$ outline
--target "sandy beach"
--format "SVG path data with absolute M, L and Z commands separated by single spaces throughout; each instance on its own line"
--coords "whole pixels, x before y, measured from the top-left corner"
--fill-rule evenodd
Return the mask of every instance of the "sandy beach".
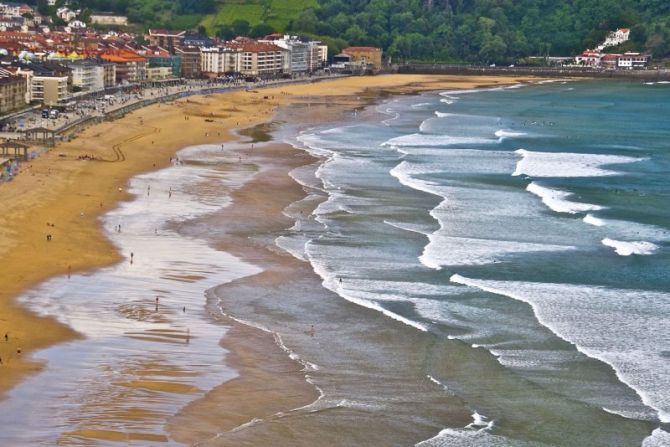
M 197 144 L 221 144 L 236 139 L 231 130 L 249 128 L 271 120 L 277 108 L 290 104 L 335 103 L 341 110 L 359 107 L 383 95 L 445 89 L 460 89 L 525 82 L 527 78 L 392 75 L 388 76 L 347 78 L 338 80 L 190 98 L 140 109 L 118 120 L 87 128 L 68 143 L 58 145 L 48 153 L 22 166 L 22 173 L 10 183 L 0 185 L 4 205 L 0 220 L 0 255 L 4 261 L 0 276 L 0 333 L 8 339 L 0 341 L 0 393 L 5 393 L 27 376 L 40 370 L 44 365 L 31 360 L 31 352 L 79 337 L 76 332 L 54 320 L 37 316 L 19 305 L 16 300 L 23 292 L 52 277 L 91 271 L 117 263 L 124 258 L 101 230 L 100 217 L 123 201 L 133 199 L 126 191 L 129 178 L 168 166 L 178 149 Z M 259 414 L 258 407 L 272 413 L 307 405 L 317 397 L 317 391 L 305 382 L 301 367 L 277 347 L 272 336 L 239 325 L 230 330 L 222 344 L 230 353 L 226 360 L 241 376 L 214 389 L 205 398 L 193 402 L 171 421 L 168 430 L 176 441 L 190 443 L 215 436 L 218 430 L 231 429 Z M 301 197 L 302 189 L 286 175 L 292 168 L 315 161 L 310 156 L 296 156 L 294 149 L 279 144 L 268 146 L 257 158 L 277 157 L 272 176 L 250 184 L 240 191 L 228 225 L 239 225 L 251 216 L 273 228 L 291 225 L 291 221 L 280 213 L 285 206 Z M 228 239 L 216 247 L 257 263 L 266 270 L 257 281 L 280 281 L 282 273 L 281 263 L 253 245 L 243 247 Z M 242 408 L 231 409 L 229 405 L 258 383 L 272 383 Z M 269 186 L 282 193 L 274 201 L 262 200 Z M 91 438 L 117 439 L 118 433 L 92 433 Z M 334 119 L 326 113 L 312 118 L 315 122 Z M 184 421 L 201 421 L 184 431 Z M 96 160 L 79 160 L 85 154 Z M 261 358 L 265 363 L 265 369 L 258 369 Z M 287 374 L 274 374 L 278 370 Z

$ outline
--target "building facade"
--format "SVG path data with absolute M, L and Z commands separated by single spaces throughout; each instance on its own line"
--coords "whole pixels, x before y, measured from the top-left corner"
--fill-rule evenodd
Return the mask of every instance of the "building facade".
M 91 60 L 82 60 L 69 63 L 67 65 L 72 71 L 72 85 L 82 90 L 88 92 L 101 90 L 105 88 L 105 71 L 104 67 Z
M 101 54 L 101 59 L 115 64 L 116 68 L 116 82 L 125 84 L 141 82 L 146 80 L 147 59 L 132 51 L 131 50 L 109 50 Z
M 201 48 L 201 71 L 204 76 L 211 77 L 216 77 L 228 73 L 237 73 L 241 72 L 242 56 L 242 50 L 239 48 L 214 47 L 208 48 Z
M 618 57 L 617 64 L 617 68 L 628 69 L 641 69 L 647 67 L 650 59 L 649 55 L 633 52 L 627 52 Z
M 351 47 L 343 49 L 341 53 L 351 56 L 351 62 L 354 64 L 364 66 L 371 65 L 375 68 L 380 68 L 382 65 L 382 49 L 374 47 Z
M 290 71 L 288 51 L 271 43 L 261 42 L 246 39 L 244 40 L 231 42 L 226 45 L 232 48 L 236 48 L 242 51 L 241 58 L 240 73 L 250 76 L 271 77 Z
M 124 26 L 128 26 L 128 18 L 125 16 L 116 15 L 98 14 L 91 14 L 90 19 L 92 24 L 109 25 Z
M 183 46 L 183 42 L 187 31 L 175 31 L 159 29 L 150 29 L 147 36 L 151 45 L 161 47 L 173 52 L 174 52 L 176 48 Z
M 0 114 L 9 113 L 22 108 L 26 106 L 26 96 L 27 88 L 26 77 L 10 75 L 0 77 Z
M 32 76 L 32 101 L 37 101 L 47 105 L 55 105 L 62 101 L 67 100 L 70 96 L 68 90 L 68 76 Z
M 189 79 L 196 79 L 202 77 L 201 66 L 201 52 L 199 47 L 183 47 L 175 49 L 175 55 L 181 58 L 181 77 Z

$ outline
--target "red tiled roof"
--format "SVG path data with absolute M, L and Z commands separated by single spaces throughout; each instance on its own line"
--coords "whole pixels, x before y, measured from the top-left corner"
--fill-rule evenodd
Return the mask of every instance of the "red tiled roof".
M 103 52 L 100 57 L 104 60 L 112 62 L 124 63 L 131 62 L 146 62 L 146 59 L 138 54 L 128 50 L 108 50 Z

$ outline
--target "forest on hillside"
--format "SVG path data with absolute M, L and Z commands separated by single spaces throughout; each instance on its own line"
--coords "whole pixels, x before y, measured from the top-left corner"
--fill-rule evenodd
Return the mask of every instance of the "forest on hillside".
M 130 20 L 146 27 L 198 28 L 228 38 L 235 34 L 257 35 L 269 31 L 288 32 L 308 35 L 323 40 L 336 50 L 349 45 L 379 46 L 395 61 L 473 62 L 480 63 L 513 63 L 527 56 L 566 56 L 573 55 L 604 40 L 608 31 L 621 27 L 631 27 L 631 39 L 623 49 L 649 51 L 657 58 L 670 56 L 670 0 L 315 0 L 73 0 L 73 5 L 97 11 L 108 11 L 127 14 Z M 39 4 L 47 0 L 32 1 Z

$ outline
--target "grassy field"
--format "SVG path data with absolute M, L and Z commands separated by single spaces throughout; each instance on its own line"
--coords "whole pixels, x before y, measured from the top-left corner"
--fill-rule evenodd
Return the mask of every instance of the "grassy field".
M 317 6 L 317 0 L 222 0 L 216 14 L 209 15 L 204 18 L 202 23 L 207 29 L 210 34 L 215 34 L 218 25 L 226 24 L 230 24 L 235 20 L 240 19 L 245 20 L 253 26 L 263 22 L 271 26 L 277 31 L 282 32 L 291 20 L 293 20 L 299 16 L 301 12 L 308 8 Z

